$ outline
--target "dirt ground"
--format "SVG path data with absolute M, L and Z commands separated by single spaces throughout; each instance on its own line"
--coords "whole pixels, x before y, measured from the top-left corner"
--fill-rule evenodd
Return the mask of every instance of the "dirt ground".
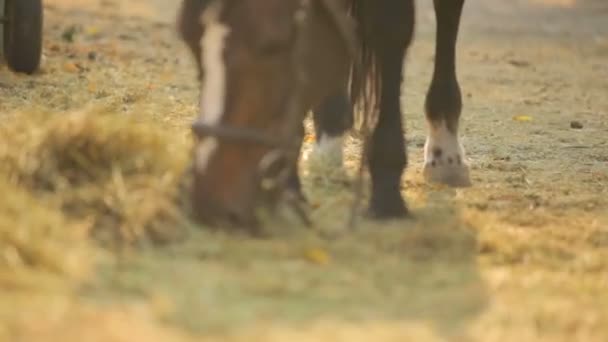
M 304 166 L 306 190 L 315 209 L 313 215 L 319 229 L 339 233 L 331 241 L 281 222 L 276 237 L 260 240 L 237 234 L 213 232 L 193 227 L 187 239 L 160 247 L 143 247 L 116 254 L 93 246 L 89 254 L 103 254 L 85 279 L 65 285 L 43 283 L 17 286 L 0 271 L 0 341 L 278 341 L 608 341 L 608 23 L 608 4 L 602 0 L 485 0 L 467 2 L 459 41 L 458 70 L 464 97 L 462 132 L 474 183 L 472 188 L 453 190 L 424 184 L 421 174 L 422 154 L 426 128 L 422 111 L 425 92 L 430 81 L 434 44 L 434 17 L 430 1 L 419 1 L 417 37 L 408 57 L 403 97 L 410 162 L 403 186 L 415 219 L 383 223 L 364 221 L 354 233 L 343 231 L 352 197 L 344 182 L 325 178 Z M 41 73 L 33 76 L 14 75 L 0 65 L 0 115 L 13 122 L 29 111 L 43 111 L 54 117 L 99 106 L 125 117 L 150 120 L 156 129 L 175 137 L 170 146 L 186 146 L 190 140 L 188 126 L 197 111 L 197 86 L 190 56 L 176 37 L 172 24 L 178 0 L 47 0 L 44 57 Z M 358 142 L 350 138 L 345 163 L 353 171 Z M 187 157 L 187 148 L 174 152 Z

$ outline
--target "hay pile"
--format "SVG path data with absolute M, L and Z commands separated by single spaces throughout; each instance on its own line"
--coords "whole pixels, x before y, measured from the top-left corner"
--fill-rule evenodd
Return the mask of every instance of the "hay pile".
M 77 238 L 74 234 L 82 236 L 83 227 L 102 243 L 121 246 L 148 242 L 161 243 L 175 239 L 185 232 L 186 215 L 180 204 L 180 183 L 188 155 L 188 147 L 179 132 L 168 132 L 152 124 L 98 109 L 59 114 L 43 113 L 18 113 L 7 118 L 0 125 L 0 190 L 5 195 L 0 197 L 0 267 L 21 264 L 69 272 L 72 258 L 77 258 L 79 246 L 88 244 L 87 238 Z
M 89 239 L 86 237 L 88 230 L 86 225 L 69 222 L 52 204 L 41 201 L 24 190 L 19 188 L 0 178 L 0 191 L 5 195 L 0 197 L 0 283 L 1 287 L 21 287 L 31 282 L 35 271 L 39 271 L 43 274 L 57 274 L 71 278 L 81 278 L 87 274 L 94 257 L 91 252 Z

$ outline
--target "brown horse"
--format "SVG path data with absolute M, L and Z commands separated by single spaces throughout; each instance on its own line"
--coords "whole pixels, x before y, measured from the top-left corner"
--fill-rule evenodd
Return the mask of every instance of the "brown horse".
M 200 116 L 193 126 L 197 141 L 194 152 L 194 178 L 193 201 L 196 214 L 205 221 L 226 220 L 241 225 L 256 225 L 255 209 L 260 199 L 278 201 L 284 184 L 291 194 L 301 192 L 296 165 L 303 132 L 302 121 L 309 110 L 313 111 L 319 146 L 341 146 L 339 138 L 353 125 L 353 104 L 362 104 L 364 117 L 376 113 L 377 121 L 371 137 L 367 159 L 372 181 L 370 212 L 377 219 L 407 216 L 407 208 L 400 191 L 402 175 L 407 163 L 400 105 L 403 59 L 414 34 L 414 0 L 184 0 L 179 21 L 180 34 L 190 48 L 198 65 L 201 84 Z M 437 37 L 434 75 L 427 95 L 426 109 L 429 132 L 425 148 L 425 175 L 428 180 L 455 186 L 469 185 L 469 178 L 463 150 L 458 140 L 458 126 L 461 109 L 461 95 L 455 71 L 455 51 L 463 0 L 434 0 L 437 22 Z

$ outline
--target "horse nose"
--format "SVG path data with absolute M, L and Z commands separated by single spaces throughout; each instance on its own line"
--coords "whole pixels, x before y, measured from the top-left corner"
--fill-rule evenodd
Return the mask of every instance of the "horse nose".
M 223 212 L 222 217 L 226 219 L 228 224 L 236 226 L 248 228 L 255 224 L 255 218 L 254 211 L 248 206 L 229 205 L 225 207 Z
M 255 211 L 255 207 L 257 200 L 257 193 L 255 179 L 245 174 L 239 177 L 223 178 L 213 174 L 211 176 L 200 174 L 195 174 L 193 188 L 193 206 L 195 217 L 203 223 L 214 225 L 219 224 L 241 225 L 246 225 L 254 221 Z
M 219 197 L 215 198 L 208 196 L 196 196 L 194 205 L 195 209 L 195 214 L 198 219 L 204 223 L 215 224 L 229 224 L 235 226 L 246 226 L 255 223 L 255 217 L 253 207 L 253 203 L 248 197 Z

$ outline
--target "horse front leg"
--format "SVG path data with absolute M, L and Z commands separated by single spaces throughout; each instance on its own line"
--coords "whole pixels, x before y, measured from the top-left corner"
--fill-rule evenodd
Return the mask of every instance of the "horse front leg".
M 299 164 L 302 144 L 300 143 L 298 149 L 297 157 L 291 162 L 293 163 L 290 168 L 290 172 L 286 184 L 288 191 L 291 191 L 295 196 L 298 199 L 302 202 L 307 202 L 307 199 L 303 192 L 302 187 L 299 170 Z M 298 131 L 298 135 L 303 138 L 305 129 L 303 123 Z M 299 140 L 302 141 L 302 139 Z
M 379 22 L 373 28 L 373 38 L 378 59 L 377 64 L 381 73 L 380 100 L 378 121 L 372 134 L 369 149 L 369 167 L 372 183 L 372 190 L 370 206 L 370 213 L 373 217 L 382 219 L 407 216 L 408 211 L 401 193 L 401 178 L 407 164 L 406 148 L 404 139 L 400 101 L 404 56 L 413 36 L 414 18 L 414 4 L 412 0 L 401 0 L 399 1 L 377 1 L 376 8 Z
M 424 176 L 427 181 L 457 187 L 470 186 L 469 168 L 465 159 L 465 152 L 459 140 L 459 122 L 462 106 L 461 93 L 456 74 L 456 43 L 464 0 L 434 0 L 437 27 L 435 57 L 433 78 L 427 94 L 425 108 L 429 132 L 425 145 L 425 153 Z

